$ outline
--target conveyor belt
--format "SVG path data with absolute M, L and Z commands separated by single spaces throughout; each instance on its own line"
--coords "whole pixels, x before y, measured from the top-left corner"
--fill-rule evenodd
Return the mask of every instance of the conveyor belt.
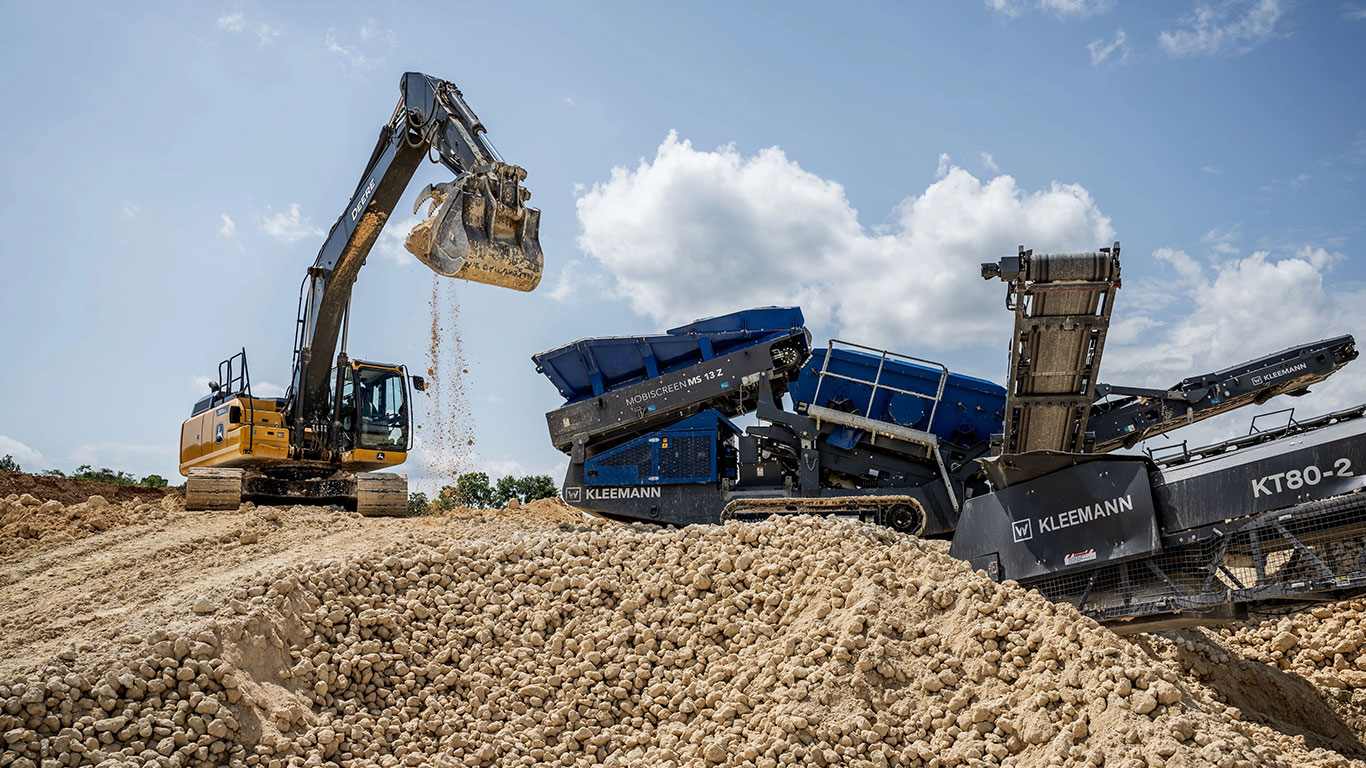
M 1017 256 L 981 265 L 984 279 L 998 277 L 1008 283 L 1007 306 L 1016 312 L 1011 346 L 1005 422 L 999 452 L 1009 454 L 1035 450 L 1082 452 L 1086 451 L 1086 424 L 1094 397 L 1096 380 L 1111 312 L 1113 292 L 1120 286 L 1119 243 L 1092 253 L 1036 254 L 1021 248 Z
M 1309 386 L 1324 380 L 1358 356 L 1353 336 L 1345 335 L 1287 349 L 1211 373 L 1187 378 L 1166 390 L 1159 390 L 1098 384 L 1096 392 L 1101 401 L 1092 407 L 1090 427 L 1095 436 L 1094 451 L 1099 453 L 1132 447 L 1142 440 L 1248 405 L 1260 404 L 1282 394 L 1299 395 L 1307 392 Z M 1119 396 L 1111 401 L 1107 396 Z

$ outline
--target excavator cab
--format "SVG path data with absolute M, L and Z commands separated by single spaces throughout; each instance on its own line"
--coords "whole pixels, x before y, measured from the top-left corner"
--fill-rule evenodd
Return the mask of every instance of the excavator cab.
M 401 463 L 411 444 L 411 401 L 409 389 L 411 378 L 413 387 L 420 389 L 423 385 L 420 377 L 409 377 L 404 367 L 351 360 L 341 378 L 342 383 L 341 400 L 339 409 L 344 455 L 343 464 L 363 464 L 370 469 Z
M 429 204 L 428 218 L 414 227 L 407 236 L 405 247 L 427 266 L 442 275 L 522 291 L 532 291 L 538 284 L 542 275 L 543 257 L 538 237 L 540 210 L 524 205 L 531 195 L 520 185 L 527 175 L 523 168 L 499 162 L 446 183 L 427 186 L 418 197 L 414 210 L 415 215 L 425 203 Z

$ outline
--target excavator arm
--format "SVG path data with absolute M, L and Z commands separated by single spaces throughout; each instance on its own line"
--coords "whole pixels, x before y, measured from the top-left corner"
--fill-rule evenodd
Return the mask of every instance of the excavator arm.
M 502 161 L 484 137 L 485 128 L 452 83 L 410 71 L 400 81 L 402 95 L 391 119 L 383 126 L 367 166 L 342 215 L 335 221 L 302 286 L 288 407 L 295 427 L 291 432 L 291 448 L 297 457 L 335 448 L 335 408 L 330 393 L 334 355 L 338 371 L 345 367 L 345 338 L 351 294 L 358 273 L 424 157 L 430 156 L 457 175 L 453 181 L 424 188 L 416 208 L 430 200 L 432 213 L 410 233 L 406 246 L 438 274 L 530 292 L 539 283 L 543 262 L 538 236 L 540 211 L 525 205 L 531 194 L 521 186 L 526 171 Z

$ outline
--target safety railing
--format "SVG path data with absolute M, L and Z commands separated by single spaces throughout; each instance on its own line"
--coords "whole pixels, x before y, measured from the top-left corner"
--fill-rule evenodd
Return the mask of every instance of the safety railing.
M 1250 422 L 1248 435 L 1270 433 L 1287 433 L 1301 425 L 1295 420 L 1294 415 L 1295 408 L 1291 407 L 1255 415 Z M 1264 429 L 1258 426 L 1258 421 L 1265 418 L 1277 416 L 1285 413 L 1285 423 L 1268 429 Z
M 869 397 L 863 415 L 868 418 L 874 418 L 872 411 L 879 389 L 931 401 L 929 418 L 923 431 L 931 432 L 937 410 L 946 386 L 949 370 L 942 363 L 832 338 L 827 344 L 827 351 L 818 375 L 816 390 L 812 398 L 815 403 L 820 403 L 819 395 L 826 376 L 870 387 Z M 894 358 L 924 365 L 939 369 L 940 375 L 935 396 L 882 383 L 881 378 L 889 358 Z M 830 363 L 836 344 L 853 349 L 879 355 L 879 363 L 874 380 L 870 382 L 866 380 L 834 372 L 829 370 Z
M 228 395 L 245 395 L 247 415 L 247 423 L 249 424 L 247 454 L 252 453 L 256 423 L 252 393 L 245 349 L 244 347 L 240 352 L 220 362 L 218 371 L 220 390 Z

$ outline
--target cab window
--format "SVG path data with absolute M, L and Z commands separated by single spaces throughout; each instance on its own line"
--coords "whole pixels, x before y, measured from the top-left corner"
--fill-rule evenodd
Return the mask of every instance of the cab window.
M 402 374 L 391 370 L 362 367 L 354 370 L 356 411 L 360 426 L 358 437 L 358 447 L 371 450 L 388 451 L 405 451 L 407 446 L 407 424 L 406 391 Z

